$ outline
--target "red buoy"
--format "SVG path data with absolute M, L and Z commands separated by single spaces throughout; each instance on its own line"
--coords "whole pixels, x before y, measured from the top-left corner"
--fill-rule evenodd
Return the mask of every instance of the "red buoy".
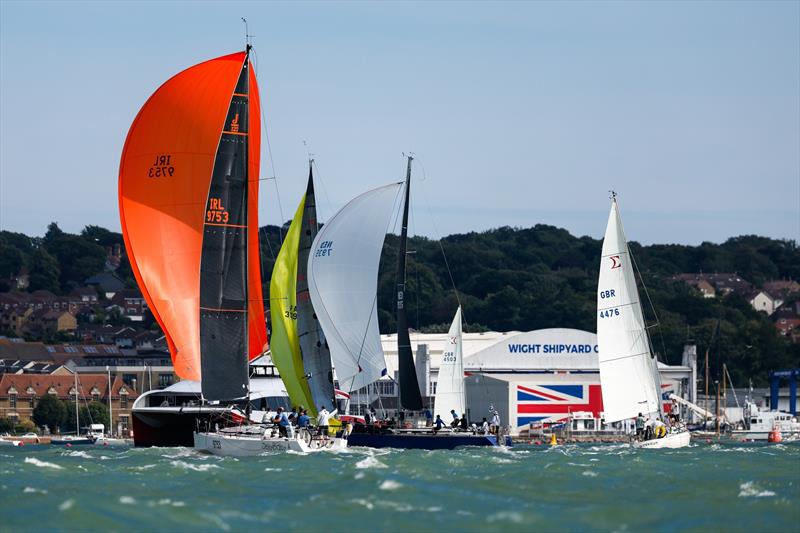
M 778 443 L 782 442 L 782 435 L 780 429 L 780 427 L 776 424 L 773 428 L 768 435 L 768 442 L 773 443 Z

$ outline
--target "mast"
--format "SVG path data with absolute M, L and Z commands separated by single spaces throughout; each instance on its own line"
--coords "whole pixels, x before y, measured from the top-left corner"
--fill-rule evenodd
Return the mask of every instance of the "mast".
M 108 396 L 109 418 L 109 426 L 108 435 L 113 437 L 113 422 L 112 399 L 112 387 L 110 371 L 110 367 L 107 365 L 106 367 L 108 375 Z
M 405 290 L 407 235 L 410 192 L 411 166 L 414 157 L 409 154 L 405 184 L 405 195 L 402 224 L 398 257 L 397 278 L 397 313 L 396 317 L 398 332 L 398 365 L 400 389 L 400 403 L 404 408 L 414 411 L 422 411 L 423 405 L 413 357 L 408 329 L 407 317 L 404 300 Z
M 78 397 L 79 393 L 78 384 L 77 367 L 74 374 L 75 398 L 75 402 L 76 424 L 76 437 L 80 436 L 79 429 L 79 406 Z

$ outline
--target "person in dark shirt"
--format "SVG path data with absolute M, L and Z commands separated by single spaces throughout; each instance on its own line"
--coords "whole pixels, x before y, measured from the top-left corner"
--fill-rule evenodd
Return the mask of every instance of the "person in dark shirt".
M 305 411 L 304 409 L 298 418 L 298 427 L 301 428 L 306 428 L 309 426 L 310 422 L 310 418 L 308 415 L 306 410 Z
M 287 429 L 290 423 L 287 416 L 282 407 L 278 407 L 276 415 L 272 422 L 278 425 L 278 427 L 280 436 L 288 437 L 288 431 Z
M 433 432 L 435 434 L 445 426 L 445 422 L 441 419 L 440 415 L 436 415 L 436 419 L 434 423 L 434 427 Z

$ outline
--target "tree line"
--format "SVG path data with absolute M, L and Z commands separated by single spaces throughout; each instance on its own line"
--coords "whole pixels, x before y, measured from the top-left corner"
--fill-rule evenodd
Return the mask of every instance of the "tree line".
M 407 304 L 410 326 L 424 332 L 447 331 L 459 301 L 462 306 L 466 331 L 525 331 L 558 326 L 595 331 L 597 278 L 602 241 L 586 236 L 576 237 L 564 229 L 545 224 L 527 228 L 503 227 L 487 231 L 450 235 L 439 241 L 421 237 L 410 237 L 407 274 Z M 800 347 L 777 334 L 774 324 L 766 316 L 753 310 L 742 293 L 733 293 L 705 299 L 695 289 L 671 277 L 684 272 L 734 272 L 757 287 L 767 280 L 788 278 L 800 281 L 800 251 L 796 242 L 750 235 L 731 238 L 720 244 L 705 242 L 698 246 L 629 244 L 642 275 L 645 316 L 651 328 L 652 345 L 664 363 L 680 364 L 683 344 L 695 343 L 700 353 L 711 352 L 713 378 L 718 379 L 720 365 L 727 364 L 736 384 L 745 385 L 751 378 L 756 385 L 766 384 L 769 370 L 800 367 Z M 31 238 L 18 233 L 0 232 L 0 280 L 7 280 L 23 265 L 27 265 L 31 283 L 29 289 L 46 288 L 54 292 L 65 291 L 103 268 L 107 247 L 123 242 L 120 234 L 97 226 L 88 226 L 78 235 L 66 234 L 53 222 L 44 238 Z M 378 281 L 379 320 L 382 332 L 393 332 L 395 279 L 398 237 L 390 234 L 385 240 Z M 269 278 L 286 226 L 260 227 L 263 286 L 266 308 L 269 301 Z M 132 286 L 136 286 L 126 257 L 116 274 Z

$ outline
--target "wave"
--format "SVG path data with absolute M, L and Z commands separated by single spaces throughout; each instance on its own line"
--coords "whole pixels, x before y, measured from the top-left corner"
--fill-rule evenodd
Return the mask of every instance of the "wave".
M 212 469 L 217 468 L 221 468 L 217 465 L 213 464 L 194 464 L 179 460 L 169 462 L 172 466 L 186 470 L 191 470 L 201 472 L 206 472 Z
M 775 492 L 767 490 L 762 490 L 760 487 L 756 486 L 754 482 L 748 481 L 740 485 L 740 491 L 738 495 L 740 497 L 754 497 L 758 498 L 763 497 L 769 497 L 777 495 Z
M 60 470 L 64 468 L 56 464 L 47 462 L 31 457 L 25 457 L 24 462 L 30 464 L 32 464 L 38 467 L 46 468 L 50 468 Z

